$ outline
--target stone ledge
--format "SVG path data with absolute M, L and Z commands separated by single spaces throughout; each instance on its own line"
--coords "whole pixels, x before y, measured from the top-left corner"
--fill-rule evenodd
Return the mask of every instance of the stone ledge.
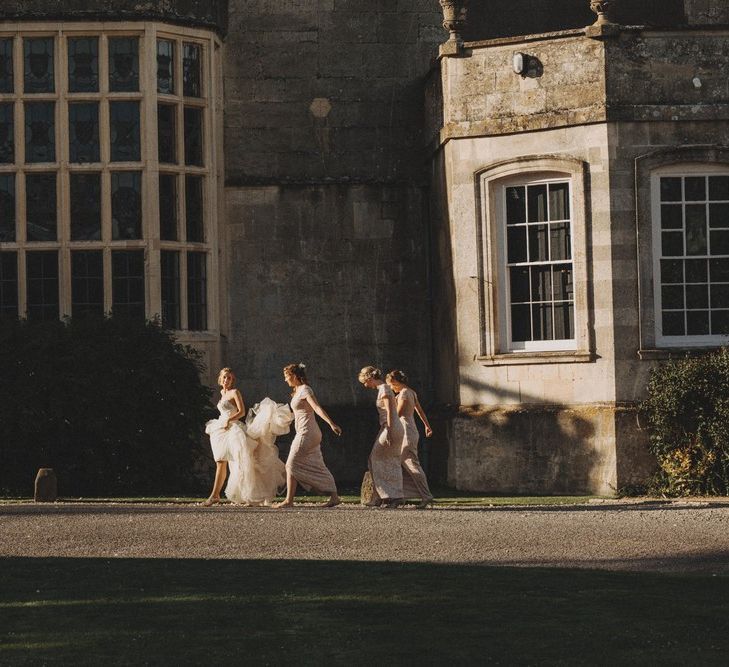
M 560 363 L 589 363 L 594 362 L 597 358 L 596 353 L 585 351 L 543 351 L 541 352 L 519 352 L 482 356 L 477 357 L 477 361 L 486 366 L 551 364 Z
M 700 356 L 715 352 L 722 347 L 719 345 L 711 346 L 696 348 L 697 347 L 675 348 L 643 349 L 637 350 L 637 357 L 642 361 L 648 361 L 681 359 L 690 356 Z

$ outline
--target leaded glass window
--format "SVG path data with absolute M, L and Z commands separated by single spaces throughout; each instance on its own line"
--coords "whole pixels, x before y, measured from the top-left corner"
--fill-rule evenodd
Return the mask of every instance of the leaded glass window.
M 109 87 L 111 92 L 134 92 L 139 90 L 139 39 L 134 37 L 109 38 Z
M 137 319 L 144 319 L 145 313 L 144 250 L 119 250 L 112 252 L 112 309 L 114 314 Z
M 25 107 L 26 153 L 25 158 L 27 163 L 51 163 L 56 161 L 55 138 L 55 102 L 26 102 Z
M 194 331 L 207 330 L 207 282 L 206 253 L 200 252 L 187 252 L 187 264 L 188 278 L 187 282 L 188 292 L 188 329 Z
M 180 308 L 181 304 L 180 299 L 180 257 L 179 252 L 173 251 L 161 251 L 161 280 L 162 302 L 162 324 L 165 328 L 172 329 L 180 329 Z
M 27 173 L 25 177 L 26 207 L 26 235 L 28 241 L 57 241 L 57 181 L 55 173 Z
M 175 94 L 175 88 L 174 75 L 175 63 L 174 59 L 175 53 L 175 46 L 174 42 L 167 40 L 158 40 L 157 45 L 157 88 L 159 93 L 164 94 Z
M 56 250 L 52 251 L 31 251 L 26 253 L 27 315 L 29 319 L 47 321 L 59 319 L 59 287 L 58 254 Z
M 99 127 L 99 103 L 71 103 L 69 107 L 69 147 L 70 161 L 74 163 L 96 163 L 100 161 Z
M 14 137 L 14 103 L 0 103 L 0 163 L 9 164 L 15 162 Z
M 71 240 L 101 240 L 101 173 L 84 173 L 72 173 L 70 177 L 70 204 Z
M 163 163 L 177 163 L 176 124 L 177 107 L 175 105 L 161 104 L 158 107 L 158 149 L 159 161 Z
M 111 176 L 112 231 L 112 238 L 116 240 L 121 239 L 142 239 L 142 189 L 141 172 L 134 171 L 132 172 L 113 172 Z
M 127 102 L 110 102 L 111 160 L 115 162 L 135 162 L 140 161 L 140 109 L 139 102 L 131 101 Z
M 69 38 L 68 44 L 69 92 L 98 92 L 99 86 L 98 37 L 79 37 L 77 38 Z
M 71 252 L 72 299 L 72 317 L 103 316 L 104 310 L 103 251 L 99 250 L 78 251 Z
M 15 174 L 0 174 L 0 242 L 14 242 L 16 239 L 16 207 L 15 178 Z
M 159 174 L 159 199 L 160 221 L 160 238 L 163 240 L 178 241 L 178 215 L 177 176 L 173 174 Z
M 199 44 L 185 43 L 183 47 L 183 94 L 187 97 L 201 97 L 202 90 L 201 83 L 201 71 L 202 67 L 201 56 L 201 48 Z
M 186 165 L 203 166 L 203 110 L 196 107 L 185 107 L 184 112 L 185 138 L 185 161 Z
M 203 206 L 203 178 L 195 175 L 186 175 L 185 197 L 186 203 L 186 240 L 192 242 L 204 242 L 205 238 L 204 229 Z
M 40 38 L 27 38 L 23 39 L 24 55 L 24 93 L 51 93 L 55 91 L 54 42 L 53 37 L 44 37 Z
M 14 76 L 13 53 L 13 38 L 2 38 L 0 41 L 0 93 L 14 93 Z
M 18 318 L 18 273 L 17 252 L 12 251 L 10 252 L 0 252 L 0 318 Z

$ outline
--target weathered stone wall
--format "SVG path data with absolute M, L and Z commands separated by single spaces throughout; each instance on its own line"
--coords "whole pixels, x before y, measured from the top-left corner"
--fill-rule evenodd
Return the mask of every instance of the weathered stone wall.
M 709 25 L 729 25 L 729 5 L 723 0 L 685 0 L 685 7 L 689 23 L 693 25 L 700 25 L 704 24 Z

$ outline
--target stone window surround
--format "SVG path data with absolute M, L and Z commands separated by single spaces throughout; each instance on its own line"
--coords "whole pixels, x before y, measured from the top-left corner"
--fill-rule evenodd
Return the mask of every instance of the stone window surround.
M 653 248 L 654 226 L 652 199 L 654 173 L 669 169 L 677 174 L 696 170 L 729 170 L 729 147 L 713 145 L 696 145 L 657 150 L 637 157 L 635 163 L 636 223 L 638 274 L 639 341 L 638 358 L 645 360 L 667 359 L 694 350 L 701 352 L 713 349 L 725 342 L 725 337 L 718 337 L 716 342 L 700 345 L 669 345 L 658 346 L 656 340 L 656 323 L 654 281 L 654 253 Z
M 480 348 L 477 360 L 484 366 L 502 365 L 593 362 L 595 358 L 589 324 L 587 249 L 586 245 L 588 212 L 586 208 L 589 170 L 587 162 L 574 157 L 559 155 L 528 156 L 495 163 L 477 171 L 474 175 L 475 179 L 479 299 Z M 501 236 L 496 224 L 492 224 L 497 218 L 497 194 L 505 180 L 520 176 L 527 178 L 546 176 L 570 179 L 572 194 L 572 235 L 574 284 L 575 348 L 570 350 L 520 351 L 505 351 L 503 317 L 505 313 L 504 284 L 505 276 L 501 267 L 499 244 Z
M 22 230 L 15 242 L 0 243 L 0 250 L 18 252 L 18 307 L 22 317 L 26 311 L 26 282 L 25 251 L 54 250 L 59 251 L 59 306 L 62 319 L 71 313 L 70 253 L 72 249 L 83 250 L 99 249 L 104 251 L 104 312 L 111 310 L 111 250 L 143 249 L 145 253 L 145 289 L 146 317 L 151 320 L 161 314 L 161 285 L 160 250 L 177 250 L 183 267 L 188 251 L 202 251 L 207 253 L 208 326 L 205 331 L 178 331 L 180 342 L 217 341 L 221 315 L 215 295 L 218 289 L 219 253 L 217 199 L 220 156 L 216 148 L 220 111 L 216 102 L 220 94 L 219 58 L 220 40 L 212 31 L 150 22 L 8 22 L 0 22 L 0 37 L 13 38 L 14 70 L 14 93 L 0 95 L 0 100 L 14 103 L 16 163 L 0 166 L 2 173 L 16 173 L 16 225 L 23 224 L 25 203 L 24 178 L 17 178 L 18 173 L 57 172 L 58 202 L 58 241 L 25 243 Z M 113 100 L 134 100 L 140 102 L 141 161 L 136 163 L 110 162 L 106 154 L 98 165 L 70 164 L 68 160 L 69 122 L 65 107 L 69 101 L 88 101 L 100 103 L 99 134 L 103 146 L 110 132 L 106 102 Z M 157 169 L 167 173 L 175 172 L 184 180 L 184 173 L 204 175 L 205 243 L 160 241 Z M 183 41 L 201 44 L 203 60 L 203 98 L 183 98 L 181 90 L 176 96 L 157 94 L 155 58 L 157 38 L 175 41 L 181 55 Z M 142 240 L 109 240 L 110 212 L 104 192 L 110 185 L 109 172 L 136 170 L 144 171 L 142 186 L 143 210 Z M 102 172 L 103 241 L 70 241 L 69 200 L 70 174 L 86 171 Z M 56 162 L 47 164 L 19 164 L 17 154 L 22 142 L 22 105 L 24 99 L 55 102 Z M 54 37 L 55 93 L 27 94 L 23 92 L 23 37 Z M 68 60 L 65 45 L 67 38 L 92 36 L 99 37 L 99 91 L 95 93 L 69 93 L 68 88 Z M 108 38 L 126 36 L 139 37 L 139 92 L 109 92 Z M 178 165 L 159 165 L 157 154 L 157 100 L 178 104 Z M 204 167 L 185 166 L 181 127 L 183 108 L 188 105 L 204 109 Z M 182 309 L 186 307 L 187 281 L 183 272 L 181 279 Z M 179 56 L 174 74 L 182 88 L 182 64 Z M 178 188 L 178 211 L 182 206 L 183 191 Z M 187 325 L 183 314 L 182 328 Z

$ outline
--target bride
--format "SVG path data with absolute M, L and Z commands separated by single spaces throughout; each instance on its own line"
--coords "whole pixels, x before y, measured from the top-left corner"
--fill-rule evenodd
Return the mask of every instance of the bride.
M 235 376 L 231 368 L 223 368 L 218 375 L 218 383 L 221 388 L 221 398 L 217 406 L 221 417 L 207 422 L 205 431 L 210 437 L 211 445 L 216 464 L 216 472 L 212 492 L 203 505 L 210 506 L 221 501 L 220 494 L 229 468 L 230 475 L 224 494 L 233 502 L 248 505 L 268 505 L 276 495 L 279 488 L 285 484 L 285 465 L 279 458 L 275 442 L 276 436 L 288 433 L 293 416 L 288 406 L 275 403 L 271 398 L 265 398 L 248 412 L 245 426 L 238 421 L 246 412 L 242 395 L 235 385 Z

